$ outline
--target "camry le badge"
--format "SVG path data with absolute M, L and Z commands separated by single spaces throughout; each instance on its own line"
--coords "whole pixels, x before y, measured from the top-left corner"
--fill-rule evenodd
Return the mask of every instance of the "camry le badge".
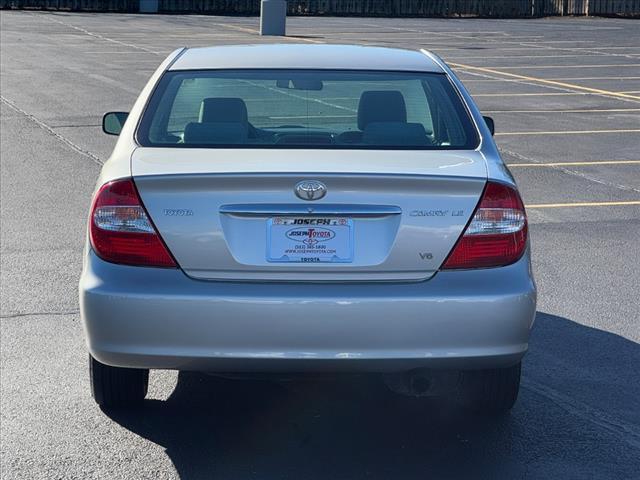
M 295 189 L 295 194 L 301 199 L 311 201 L 320 199 L 324 197 L 327 191 L 326 186 L 322 182 L 314 180 L 305 180 L 296 184 Z

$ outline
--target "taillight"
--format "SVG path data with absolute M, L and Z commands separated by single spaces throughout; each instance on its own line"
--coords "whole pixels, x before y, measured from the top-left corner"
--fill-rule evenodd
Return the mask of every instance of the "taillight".
M 175 262 L 158 234 L 141 201 L 134 183 L 132 179 L 121 179 L 104 184 L 96 194 L 92 205 L 89 230 L 91 243 L 96 254 L 106 261 L 121 264 L 161 267 L 177 267 Z
M 503 266 L 516 262 L 525 251 L 527 239 L 527 221 L 524 206 L 518 192 L 511 187 L 500 183 L 488 182 L 481 199 L 468 226 L 443 265 L 442 269 L 460 269 Z

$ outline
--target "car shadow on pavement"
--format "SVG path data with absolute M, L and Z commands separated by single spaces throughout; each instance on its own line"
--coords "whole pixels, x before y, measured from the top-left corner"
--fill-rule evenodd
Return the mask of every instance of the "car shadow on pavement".
M 511 414 L 498 419 L 471 415 L 450 401 L 404 397 L 388 391 L 378 377 L 361 377 L 356 380 L 281 382 L 250 380 L 228 380 L 200 374 L 181 372 L 174 392 L 166 401 L 148 400 L 142 410 L 107 413 L 120 425 L 164 447 L 182 479 L 254 479 L 465 478 L 632 478 L 640 469 L 640 413 L 637 402 L 640 397 L 640 345 L 621 337 L 575 323 L 567 319 L 539 312 L 528 356 L 525 361 L 523 383 L 519 400 Z

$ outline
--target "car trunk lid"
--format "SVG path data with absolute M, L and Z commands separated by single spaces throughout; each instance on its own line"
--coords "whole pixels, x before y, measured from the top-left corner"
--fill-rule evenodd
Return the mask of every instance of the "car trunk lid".
M 198 279 L 236 281 L 412 281 L 428 279 L 438 270 L 466 226 L 480 197 L 486 181 L 485 160 L 479 152 L 440 151 L 366 150 L 175 149 L 138 148 L 132 156 L 132 172 L 143 203 L 172 254 L 186 274 Z M 312 180 L 321 183 L 328 189 L 324 198 L 311 201 L 296 195 L 295 185 Z

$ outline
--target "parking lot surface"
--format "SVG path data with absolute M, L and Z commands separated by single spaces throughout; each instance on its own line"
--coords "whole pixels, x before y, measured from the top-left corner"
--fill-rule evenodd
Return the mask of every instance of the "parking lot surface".
M 156 16 L 3 11 L 1 15 L 2 137 L 0 395 L 1 473 L 2 479 L 138 479 L 240 479 L 579 478 L 632 479 L 640 472 L 640 31 L 638 21 L 590 18 L 529 20 L 334 18 L 289 18 L 287 38 L 260 38 L 257 17 Z M 524 370 L 522 393 L 511 415 L 498 421 L 473 417 L 446 403 L 395 396 L 373 379 L 298 382 L 236 381 L 186 373 L 152 372 L 149 398 L 143 411 L 106 415 L 89 397 L 87 357 L 78 311 L 77 290 L 88 205 L 101 163 L 107 159 L 115 139 L 101 134 L 99 123 L 103 111 L 129 109 L 144 83 L 166 54 L 178 47 L 260 42 L 350 43 L 431 49 L 453 66 L 485 114 L 495 118 L 498 144 L 521 189 L 530 217 L 535 275 L 539 286 L 539 310 Z

